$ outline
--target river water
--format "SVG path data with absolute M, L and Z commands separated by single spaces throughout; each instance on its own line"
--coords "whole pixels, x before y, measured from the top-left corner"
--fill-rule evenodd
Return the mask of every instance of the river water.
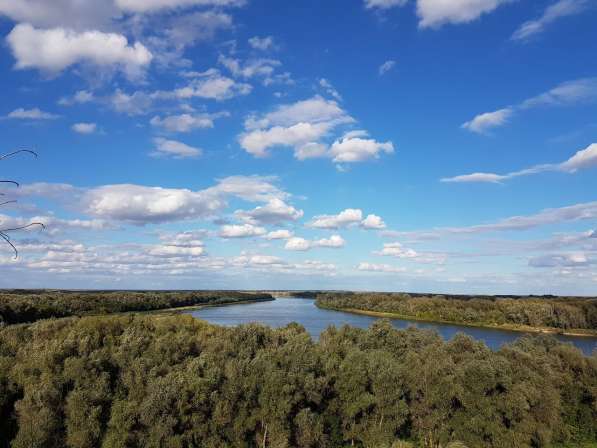
M 299 298 L 281 298 L 273 301 L 210 307 L 188 312 L 193 316 L 217 325 L 231 326 L 253 322 L 257 322 L 273 327 L 281 327 L 293 322 L 301 324 L 316 340 L 322 331 L 331 325 L 339 327 L 345 324 L 366 329 L 379 318 L 375 317 L 322 309 L 316 307 L 313 299 Z M 447 340 L 451 339 L 457 333 L 461 332 L 483 341 L 492 349 L 497 349 L 502 345 L 513 341 L 524 334 L 520 332 L 446 324 L 430 323 L 398 319 L 391 319 L 393 326 L 402 329 L 412 326 L 419 328 L 434 330 Z M 597 349 L 597 337 L 577 337 L 556 335 L 559 340 L 572 343 L 588 355 Z

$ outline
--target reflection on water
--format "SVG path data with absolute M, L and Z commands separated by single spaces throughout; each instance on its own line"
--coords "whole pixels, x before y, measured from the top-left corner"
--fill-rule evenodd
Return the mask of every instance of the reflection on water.
M 291 298 L 284 298 L 272 301 L 244 304 L 210 307 L 190 312 L 193 316 L 218 325 L 230 326 L 253 322 L 257 322 L 274 327 L 281 327 L 293 322 L 299 323 L 315 338 L 330 325 L 341 326 L 346 324 L 362 328 L 366 328 L 379 318 L 374 317 L 321 309 L 316 307 L 313 299 Z M 511 342 L 523 334 L 518 332 L 444 324 L 428 323 L 397 319 L 391 319 L 392 324 L 397 328 L 406 328 L 410 326 L 437 331 L 445 339 L 451 339 L 456 333 L 461 332 L 483 341 L 492 349 L 496 349 L 505 343 Z M 563 336 L 557 335 L 557 338 L 565 342 L 571 342 L 587 355 L 597 348 L 597 338 Z

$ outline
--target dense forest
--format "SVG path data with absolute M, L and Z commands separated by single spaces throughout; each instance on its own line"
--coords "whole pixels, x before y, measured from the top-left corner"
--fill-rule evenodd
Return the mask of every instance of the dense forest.
M 417 329 L 395 330 L 388 321 L 379 320 L 369 330 L 329 327 L 315 343 L 297 323 L 278 330 L 254 324 L 231 328 L 213 326 L 188 316 L 130 314 L 47 320 L 28 325 L 7 326 L 0 330 L 0 446 L 17 448 L 92 447 L 351 447 L 397 448 L 402 447 L 518 447 L 593 446 L 597 438 L 597 354 L 587 358 L 578 350 L 547 336 L 524 337 L 494 353 L 482 343 L 460 334 L 448 343 L 432 332 Z
M 491 297 L 424 295 L 412 295 L 405 293 L 322 293 L 317 296 L 317 305 L 323 308 L 339 310 L 356 310 L 389 313 L 408 318 L 487 326 L 524 326 L 562 330 L 579 329 L 594 333 L 597 328 L 597 298 L 529 297 Z
M 199 305 L 210 305 L 223 304 L 247 301 L 272 300 L 272 296 L 268 294 L 246 293 L 234 291 L 87 291 L 31 290 L 6 290 L 0 292 L 0 325 L 30 322 L 42 319 L 95 314 L 103 314 L 136 311 L 148 311 Z

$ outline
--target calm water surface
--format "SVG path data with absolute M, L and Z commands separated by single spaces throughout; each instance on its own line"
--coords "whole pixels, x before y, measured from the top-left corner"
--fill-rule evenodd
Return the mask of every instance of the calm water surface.
M 229 326 L 257 322 L 273 327 L 282 327 L 292 322 L 302 324 L 315 340 L 329 325 L 341 326 L 345 324 L 366 329 L 378 318 L 370 316 L 354 314 L 338 311 L 327 310 L 316 307 L 313 299 L 295 298 L 281 298 L 273 301 L 212 307 L 191 311 L 191 315 L 217 325 Z M 504 344 L 513 341 L 524 334 L 519 332 L 461 326 L 457 325 L 428 323 L 398 319 L 391 319 L 393 326 L 402 329 L 412 326 L 419 328 L 434 330 L 447 340 L 451 339 L 455 334 L 461 332 L 483 341 L 492 349 L 497 349 Z M 579 348 L 587 355 L 597 348 L 597 338 L 575 337 L 556 335 L 558 339 L 565 342 L 570 342 Z

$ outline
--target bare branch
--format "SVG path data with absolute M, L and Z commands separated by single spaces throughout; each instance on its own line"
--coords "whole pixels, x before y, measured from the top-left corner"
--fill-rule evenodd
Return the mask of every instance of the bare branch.
M 13 250 L 15 254 L 15 259 L 18 258 L 18 250 L 10 240 L 10 239 L 4 232 L 0 231 L 0 238 L 4 239 L 6 243 L 10 245 Z
M 14 185 L 18 187 L 21 185 L 18 182 L 10 180 L 0 180 L 0 183 L 9 183 Z
M 0 160 L 11 157 L 12 156 L 21 153 L 28 153 L 34 155 L 37 159 L 38 155 L 35 151 L 25 149 L 21 149 L 10 153 L 5 154 L 0 156 Z

